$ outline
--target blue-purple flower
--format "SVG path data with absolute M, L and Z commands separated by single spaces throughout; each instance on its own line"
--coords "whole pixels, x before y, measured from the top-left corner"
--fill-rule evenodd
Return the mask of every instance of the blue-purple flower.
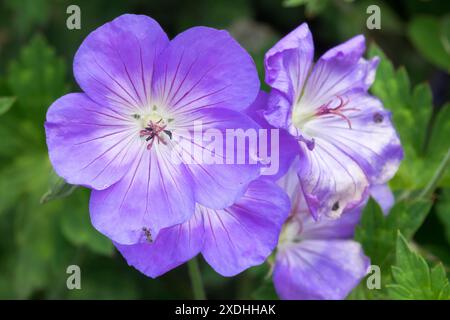
M 154 278 L 180 265 L 201 253 L 207 262 L 219 273 L 225 276 L 233 276 L 249 267 L 263 263 L 277 245 L 278 238 L 281 227 L 289 212 L 290 202 L 285 192 L 274 183 L 266 179 L 261 178 L 250 183 L 244 195 L 231 206 L 223 209 L 213 209 L 197 204 L 195 214 L 192 218 L 185 223 L 161 230 L 156 239 L 151 242 L 147 242 L 131 245 L 115 244 L 129 264 L 148 276 Z
M 50 159 L 57 173 L 70 183 L 93 188 L 90 205 L 91 218 L 94 226 L 117 243 L 128 245 L 147 241 L 148 236 L 156 238 L 160 230 L 190 221 L 197 205 L 217 209 L 225 208 L 235 203 L 243 194 L 251 181 L 259 175 L 260 167 L 249 164 L 209 164 L 176 162 L 172 161 L 175 140 L 182 134 L 191 130 L 195 121 L 202 120 L 203 130 L 214 129 L 222 132 L 231 128 L 258 128 L 257 124 L 241 112 L 253 102 L 259 91 L 259 79 L 252 59 L 227 32 L 205 27 L 194 27 L 180 34 L 170 41 L 157 22 L 147 16 L 137 15 L 123 15 L 92 32 L 81 45 L 74 59 L 74 76 L 84 93 L 71 93 L 60 98 L 49 108 L 45 125 Z
M 360 219 L 361 206 L 344 213 L 338 220 L 327 217 L 321 217 L 320 221 L 315 220 L 310 213 L 301 190 L 300 180 L 296 173 L 296 168 L 293 167 L 278 183 L 287 191 L 291 201 L 291 213 L 283 228 L 277 248 L 273 271 L 273 280 L 276 291 L 281 299 L 322 299 L 333 300 L 344 299 L 366 274 L 370 265 L 369 259 L 365 256 L 360 244 L 352 239 L 354 230 Z M 294 166 L 298 164 L 294 162 Z
M 266 82 L 272 87 L 265 116 L 269 123 L 276 127 L 286 129 L 298 143 L 297 153 L 301 158 L 296 171 L 300 179 L 299 192 L 303 192 L 308 210 L 317 220 L 321 216 L 339 217 L 343 211 L 358 207 L 366 197 L 370 186 L 384 184 L 395 174 L 403 155 L 399 139 L 391 122 L 389 113 L 378 99 L 367 93 L 368 89 L 374 80 L 378 59 L 365 60 L 362 56 L 365 50 L 364 36 L 357 36 L 323 54 L 314 65 L 313 63 L 314 49 L 312 36 L 305 22 L 281 40 L 267 52 L 265 59 Z

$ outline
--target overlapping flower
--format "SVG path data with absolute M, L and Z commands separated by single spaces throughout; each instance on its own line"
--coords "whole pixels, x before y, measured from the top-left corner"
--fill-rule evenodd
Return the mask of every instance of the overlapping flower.
M 150 277 L 157 277 L 201 253 L 209 264 L 222 275 L 232 276 L 250 267 L 263 263 L 277 246 L 273 278 L 279 297 L 289 299 L 343 299 L 366 273 L 369 262 L 358 243 L 352 240 L 353 231 L 370 190 L 388 208 L 385 183 L 395 174 L 402 156 L 402 149 L 388 112 L 377 99 L 367 92 L 374 79 L 378 59 L 364 60 L 364 37 L 358 36 L 328 51 L 314 65 L 312 36 L 305 23 L 278 42 L 265 56 L 266 81 L 271 87 L 269 94 L 259 92 L 259 79 L 252 59 L 227 32 L 204 27 L 192 28 L 169 40 L 159 25 L 149 17 L 137 15 L 123 15 L 92 32 L 81 45 L 74 59 L 74 75 L 84 93 L 72 93 L 58 99 L 49 109 L 45 126 L 50 157 L 56 172 L 70 183 L 92 188 L 90 208 L 92 224 L 113 241 L 128 263 Z M 192 131 L 197 121 L 202 121 L 203 130 L 213 129 L 224 134 L 229 129 L 257 130 L 279 129 L 279 136 L 265 145 L 279 148 L 278 171 L 271 176 L 264 176 L 265 167 L 259 163 L 237 163 L 205 164 L 197 161 L 194 155 L 189 163 L 181 155 L 173 161 L 179 150 L 176 142 Z M 245 144 L 243 150 L 247 160 L 253 156 Z M 200 149 L 208 149 L 209 145 L 200 143 Z

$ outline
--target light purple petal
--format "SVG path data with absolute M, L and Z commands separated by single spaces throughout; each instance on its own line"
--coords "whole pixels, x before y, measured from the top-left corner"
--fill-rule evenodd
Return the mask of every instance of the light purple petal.
M 260 90 L 258 97 L 246 111 L 247 114 L 261 126 L 263 130 L 266 130 L 267 140 L 263 136 L 258 140 L 266 146 L 265 152 L 258 143 L 258 156 L 264 163 L 266 154 L 269 158 L 271 163 L 262 168 L 262 174 L 275 181 L 281 178 L 287 172 L 295 158 L 299 152 L 298 142 L 285 130 L 276 128 L 269 124 L 265 118 L 263 113 L 267 106 L 268 94 Z M 274 130 L 278 130 L 278 134 L 273 136 L 278 136 L 278 140 L 273 140 L 272 137 Z M 274 167 L 278 167 L 276 174 L 272 173 Z M 276 166 L 275 162 L 279 163 Z
M 74 58 L 74 75 L 81 88 L 90 98 L 119 112 L 133 112 L 137 110 L 143 110 L 151 100 L 151 87 L 154 68 L 155 58 L 169 42 L 168 38 L 157 22 L 149 17 L 142 15 L 125 14 L 105 24 L 94 31 L 83 41 Z
M 365 93 L 359 91 L 348 94 L 344 97 L 348 102 L 344 108 L 348 110 L 344 113 L 348 121 L 339 116 L 331 115 L 326 115 L 317 117 L 306 124 L 304 129 L 310 136 L 314 136 L 317 141 L 326 140 L 339 150 L 337 152 L 347 155 L 361 167 L 371 184 L 383 184 L 393 177 L 397 171 L 403 156 L 402 148 L 397 134 L 390 119 L 390 113 L 384 109 L 379 100 Z
M 258 265 L 265 261 L 276 245 L 281 227 L 289 211 L 289 200 L 283 191 L 270 181 L 260 179 L 251 183 L 245 195 L 234 205 L 224 210 L 211 210 L 204 208 L 205 240 L 202 252 L 207 262 L 219 273 L 225 276 L 232 276 L 252 266 Z
M 140 145 L 131 118 L 123 117 L 107 107 L 99 105 L 82 93 L 73 93 L 64 96 L 55 101 L 48 110 L 45 126 L 50 159 L 56 172 L 68 182 L 77 185 L 81 185 L 100 190 L 107 188 L 121 178 L 127 171 L 134 158 Z
M 376 58 L 369 60 L 362 59 L 362 56 L 365 50 L 365 41 L 364 36 L 359 35 L 328 51 L 317 61 L 305 86 L 303 95 L 301 99 L 299 108 L 314 110 L 327 103 L 331 100 L 349 91 L 358 89 L 367 90 L 375 79 L 375 71 L 380 59 Z
M 322 299 L 333 300 L 344 299 L 366 274 L 370 264 L 369 260 L 364 254 L 360 244 L 352 240 L 306 240 L 296 244 L 291 244 L 281 249 L 277 254 L 273 277 L 274 285 L 279 296 L 283 299 L 302 299 L 317 300 Z
M 265 58 L 266 79 L 267 84 L 283 93 L 294 102 L 300 95 L 313 63 L 314 47 L 311 33 L 306 22 L 298 27 L 282 39 L 266 53 Z
M 123 245 L 115 243 L 116 248 L 120 251 L 129 264 L 144 274 L 152 278 L 157 277 L 182 264 L 194 257 L 200 252 L 203 242 L 203 218 L 201 214 L 197 213 L 185 223 L 161 230 L 156 239 L 150 243 L 147 241 L 137 244 L 131 245 Z
M 290 122 L 290 117 L 292 110 L 292 106 L 299 100 L 307 78 L 312 67 L 314 52 L 314 47 L 312 37 L 307 24 L 304 23 L 297 28 L 282 39 L 272 48 L 267 52 L 265 57 L 266 83 L 276 90 L 271 91 L 269 107 L 265 114 L 267 120 L 276 127 L 280 127 L 287 128 Z
M 171 41 L 169 46 L 162 52 L 157 61 L 153 86 L 153 92 L 156 100 L 167 107 L 172 114 L 189 112 L 193 110 L 211 107 L 221 107 L 240 111 L 246 108 L 257 96 L 259 89 L 259 81 L 255 65 L 251 57 L 226 31 L 203 27 L 194 27 L 180 34 Z
M 343 212 L 340 218 L 336 219 L 330 218 L 326 216 L 321 216 L 319 222 L 311 215 L 300 185 L 300 180 L 295 169 L 298 165 L 298 160 L 296 160 L 286 175 L 279 180 L 278 184 L 288 195 L 291 201 L 291 215 L 289 223 L 298 224 L 293 230 L 301 230 L 300 239 L 344 239 L 353 238 L 355 227 L 360 222 L 361 210 L 365 203 L 353 209 Z
M 395 202 L 394 194 L 393 194 L 391 190 L 387 184 L 384 184 L 380 185 L 375 185 L 371 186 L 370 191 L 370 195 L 375 199 L 382 209 L 385 215 L 389 214 L 390 210 L 393 206 Z
M 327 140 L 319 138 L 315 138 L 315 147 L 311 152 L 303 143 L 300 145 L 301 149 L 300 164 L 298 169 L 298 173 L 301 183 L 300 187 L 304 194 L 306 202 L 311 213 L 316 220 L 324 215 L 335 218 L 339 217 L 343 211 L 348 210 L 357 206 L 364 200 L 368 192 L 369 182 L 363 170 L 351 157 L 343 152 Z
M 144 147 L 126 175 L 118 182 L 106 190 L 92 192 L 90 204 L 91 219 L 95 228 L 116 242 L 122 244 L 134 244 L 142 241 L 143 227 L 151 231 L 152 237 L 156 238 L 159 231 L 164 228 L 185 222 L 194 214 L 194 197 L 192 187 L 192 181 L 184 165 L 174 163 L 171 158 L 170 150 L 161 145 L 155 144 L 150 152 Z
M 246 132 L 258 134 L 259 125 L 246 115 L 232 110 L 220 108 L 200 109 L 184 115 L 179 120 L 175 120 L 177 128 L 189 133 L 180 145 L 182 153 L 192 155 L 188 157 L 180 155 L 183 159 L 192 160 L 185 163 L 193 182 L 193 190 L 196 202 L 213 209 L 220 209 L 228 207 L 241 197 L 247 188 L 248 184 L 259 176 L 261 167 L 256 158 L 256 151 L 247 144 L 227 137 L 227 129 L 232 131 L 239 129 L 236 133 L 244 140 Z M 205 141 L 196 141 L 194 124 L 201 120 L 202 126 L 200 133 L 204 134 Z M 214 131 L 219 134 L 218 140 L 222 142 L 216 147 L 216 140 L 209 141 L 205 134 Z M 205 157 L 206 153 L 216 158 L 214 164 L 209 164 Z M 228 149 L 226 143 L 232 141 L 235 147 L 230 144 Z M 241 156 L 243 161 L 239 162 L 237 156 Z M 249 161 L 251 157 L 255 158 L 253 162 Z M 230 162 L 226 162 L 229 155 Z

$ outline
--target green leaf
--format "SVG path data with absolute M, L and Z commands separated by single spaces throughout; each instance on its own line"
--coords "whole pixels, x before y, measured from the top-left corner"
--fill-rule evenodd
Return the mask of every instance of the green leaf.
M 445 155 L 450 148 L 450 120 L 450 103 L 447 103 L 442 107 L 437 115 L 433 124 L 430 140 L 430 142 L 428 146 L 427 153 L 430 157 L 432 165 L 438 164 L 444 159 Z M 450 187 L 450 172 L 447 168 L 447 171 L 439 183 L 439 187 L 440 186 Z
M 436 212 L 439 219 L 445 229 L 445 233 L 448 244 L 450 244 L 450 189 L 443 189 L 440 195 L 439 200 L 436 205 Z
M 0 97 L 0 115 L 1 115 L 7 112 L 11 107 L 14 103 L 15 101 L 15 97 Z
M 54 171 L 52 171 L 50 181 L 51 179 L 50 187 L 48 191 L 41 197 L 40 203 L 43 204 L 49 201 L 64 198 L 72 194 L 76 190 L 78 186 L 69 184 L 63 179 L 57 175 Z
M 57 57 L 53 48 L 49 46 L 44 38 L 38 35 L 33 38 L 28 45 L 22 49 L 17 60 L 12 61 L 8 66 L 7 81 L 10 88 L 13 93 L 17 98 L 18 108 L 16 108 L 20 116 L 33 119 L 33 123 L 39 125 L 39 129 L 43 130 L 42 125 L 45 119 L 46 110 L 54 100 L 60 97 L 68 91 L 68 87 L 66 83 L 66 66 L 63 60 Z
M 419 16 L 412 19 L 408 27 L 408 34 L 413 44 L 422 55 L 432 63 L 438 67 L 450 72 L 450 53 L 446 47 L 448 44 L 448 30 L 446 35 L 445 32 L 445 26 L 448 26 L 448 20 L 439 21 L 436 17 L 430 16 Z
M 422 224 L 424 220 L 431 208 L 432 202 L 428 200 L 422 200 L 418 199 L 401 201 L 395 204 L 388 216 L 384 216 L 380 207 L 373 199 L 370 199 L 363 211 L 361 221 L 355 232 L 355 239 L 361 243 L 365 252 L 371 259 L 372 263 L 380 266 L 383 271 L 383 266 L 387 266 L 392 262 L 395 246 L 398 229 L 408 238 L 411 238 Z
M 61 212 L 60 221 L 62 233 L 71 243 L 77 246 L 84 246 L 96 253 L 103 255 L 110 256 L 113 254 L 114 248 L 111 241 L 95 229 L 92 225 L 90 220 L 88 204 L 89 202 L 89 192 L 85 189 L 79 189 L 71 196 L 71 200 L 77 203 L 78 210 L 69 210 L 66 212 Z
M 412 250 L 408 245 L 407 241 L 399 231 L 397 238 L 396 249 L 396 260 L 395 264 L 392 268 L 393 284 L 387 286 L 390 297 L 394 299 L 411 300 L 450 299 L 450 285 L 441 263 L 430 269 L 424 258 Z
M 392 120 L 399 134 L 404 151 L 404 158 L 398 172 L 389 185 L 395 190 L 401 190 L 414 191 L 425 187 L 432 177 L 442 159 L 436 160 L 436 156 L 427 151 L 427 134 L 433 108 L 431 89 L 428 84 L 418 84 L 412 91 L 410 85 L 409 76 L 404 68 L 394 69 L 393 65 L 376 45 L 372 45 L 369 51 L 369 57 L 377 56 L 381 59 L 374 84 L 371 89 L 374 95 L 380 98 L 386 108 L 392 111 Z M 440 155 L 445 148 L 446 142 L 441 145 L 439 153 Z

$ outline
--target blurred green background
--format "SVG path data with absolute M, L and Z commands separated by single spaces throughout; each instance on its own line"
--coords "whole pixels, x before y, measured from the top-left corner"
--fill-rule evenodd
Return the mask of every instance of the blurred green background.
M 47 108 L 57 98 L 66 93 L 79 90 L 72 73 L 72 59 L 81 42 L 92 30 L 124 13 L 146 14 L 156 19 L 171 37 L 192 26 L 201 25 L 227 29 L 254 57 L 263 81 L 263 54 L 281 37 L 306 20 L 313 33 L 317 55 L 354 35 L 364 33 L 371 44 L 370 54 L 384 55 L 373 91 L 393 113 L 394 121 L 405 146 L 406 158 L 399 173 L 391 185 L 398 198 L 408 198 L 427 185 L 450 146 L 450 1 L 300 0 L 212 0 L 180 1 L 170 0 L 128 1 L 92 0 L 81 1 L 45 0 L 0 0 L 0 299 L 72 299 L 164 299 L 193 298 L 186 266 L 182 266 L 155 280 L 147 278 L 129 266 L 108 240 L 90 226 L 88 207 L 89 191 L 62 184 L 53 172 L 48 159 L 43 125 Z M 430 263 L 441 261 L 450 267 L 450 179 L 447 174 L 438 184 L 430 211 L 424 213 L 413 243 Z M 218 275 L 201 260 L 201 268 L 208 298 L 275 298 L 271 282 L 264 279 L 269 269 L 266 265 L 250 269 L 235 278 L 225 278 Z M 72 264 L 81 266 L 82 290 L 67 290 L 66 285 L 66 267 Z M 81 8 L 81 30 L 68 30 L 66 26 L 66 8 L 73 3 Z M 377 4 L 381 10 L 381 30 L 366 29 L 367 6 Z M 354 290 L 353 298 L 379 298 L 383 297 Z

